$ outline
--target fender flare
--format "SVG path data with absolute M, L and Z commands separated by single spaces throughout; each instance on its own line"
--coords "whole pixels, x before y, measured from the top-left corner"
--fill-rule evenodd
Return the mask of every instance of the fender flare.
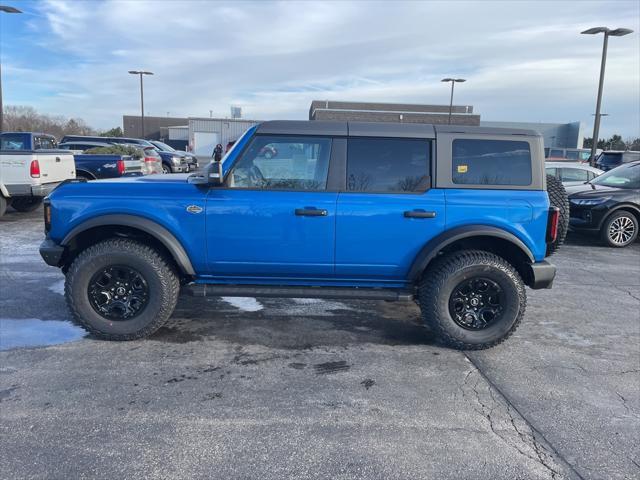
M 188 255 L 184 248 L 178 239 L 168 230 L 154 221 L 139 216 L 123 214 L 114 214 L 110 215 L 105 215 L 89 219 L 74 227 L 64 238 L 59 245 L 66 246 L 79 234 L 92 228 L 103 226 L 124 226 L 134 228 L 142 231 L 152 236 L 164 245 L 170 253 L 176 262 L 180 270 L 187 275 L 195 276 L 195 271 Z
M 443 248 L 459 240 L 474 237 L 492 237 L 506 240 L 519 248 L 525 256 L 529 259 L 530 263 L 534 263 L 535 259 L 530 249 L 519 239 L 514 235 L 502 229 L 485 225 L 466 225 L 446 231 L 435 237 L 425 244 L 415 258 L 409 271 L 408 280 L 414 282 L 419 278 L 421 274 L 428 265 Z

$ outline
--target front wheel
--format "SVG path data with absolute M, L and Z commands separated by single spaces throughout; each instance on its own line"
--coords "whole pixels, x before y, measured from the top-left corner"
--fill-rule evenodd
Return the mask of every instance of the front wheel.
M 176 272 L 163 256 L 154 249 L 130 239 L 109 239 L 88 248 L 78 255 L 71 265 L 66 277 L 65 288 L 65 297 L 76 323 L 96 337 L 109 340 L 132 340 L 148 336 L 164 325 L 171 315 L 177 302 L 180 285 Z
M 426 325 L 435 331 L 441 341 L 454 348 L 465 350 L 475 350 L 489 348 L 502 342 L 515 331 L 524 314 L 526 306 L 526 295 L 523 282 L 513 266 L 497 255 L 483 251 L 466 250 L 445 255 L 435 260 L 423 277 L 419 286 L 418 297 L 423 319 Z
M 165 164 L 162 164 L 162 173 L 164 174 L 168 174 L 172 173 L 171 167 Z
M 41 205 L 43 201 L 43 197 L 18 197 L 13 199 L 11 206 L 16 210 L 24 213 L 33 211 L 37 209 Z
M 601 232 L 601 237 L 606 246 L 619 248 L 625 247 L 634 242 L 638 235 L 638 219 L 632 213 L 623 210 L 614 213 L 607 218 L 602 227 Z

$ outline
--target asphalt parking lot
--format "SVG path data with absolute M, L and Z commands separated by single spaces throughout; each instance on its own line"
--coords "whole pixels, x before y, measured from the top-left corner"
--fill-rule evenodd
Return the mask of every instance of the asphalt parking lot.
M 181 298 L 175 314 L 180 319 L 176 328 L 162 330 L 148 340 L 120 343 L 91 340 L 70 324 L 62 293 L 63 275 L 42 262 L 36 250 L 43 236 L 40 210 L 27 215 L 9 211 L 0 221 L 0 477 L 5 478 L 385 478 L 519 479 L 542 478 L 624 479 L 640 476 L 640 243 L 621 251 L 600 247 L 589 238 L 573 236 L 554 259 L 559 271 L 554 290 L 529 291 L 529 306 L 521 327 L 506 343 L 486 351 L 466 353 L 441 348 L 419 321 L 417 308 L 411 304 L 310 300 Z

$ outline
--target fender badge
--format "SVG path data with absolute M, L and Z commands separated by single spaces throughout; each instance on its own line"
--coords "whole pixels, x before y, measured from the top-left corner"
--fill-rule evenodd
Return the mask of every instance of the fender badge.
M 203 210 L 204 209 L 199 206 L 195 205 L 190 205 L 185 209 L 190 213 L 197 214 L 202 212 Z

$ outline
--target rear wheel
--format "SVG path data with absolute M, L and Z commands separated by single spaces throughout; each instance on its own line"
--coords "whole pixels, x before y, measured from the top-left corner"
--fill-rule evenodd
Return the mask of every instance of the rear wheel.
M 563 244 L 567 234 L 569 225 L 569 203 L 567 193 L 563 185 L 558 179 L 551 175 L 547 175 L 547 192 L 549 197 L 550 205 L 559 209 L 559 215 L 557 236 L 555 241 L 547 245 L 547 256 L 551 255 L 557 251 L 559 247 Z
M 41 205 L 43 201 L 43 197 L 18 197 L 13 199 L 11 206 L 16 210 L 23 213 L 28 212 L 34 211 Z
M 601 237 L 603 241 L 607 246 L 619 248 L 628 246 L 636 240 L 639 228 L 638 219 L 630 212 L 624 210 L 615 212 L 606 219 L 601 229 Z
M 74 260 L 67 274 L 65 286 L 65 296 L 76 323 L 97 337 L 110 340 L 131 340 L 148 336 L 166 323 L 173 311 L 177 302 L 180 285 L 176 272 L 163 256 L 152 248 L 130 239 L 110 239 L 87 248 Z
M 424 323 L 435 331 L 441 341 L 454 348 L 466 350 L 485 349 L 501 343 L 515 331 L 524 314 L 526 305 L 526 296 L 523 282 L 514 268 L 502 258 L 489 252 L 468 250 L 448 254 L 438 258 L 425 274 L 419 286 L 418 298 Z

